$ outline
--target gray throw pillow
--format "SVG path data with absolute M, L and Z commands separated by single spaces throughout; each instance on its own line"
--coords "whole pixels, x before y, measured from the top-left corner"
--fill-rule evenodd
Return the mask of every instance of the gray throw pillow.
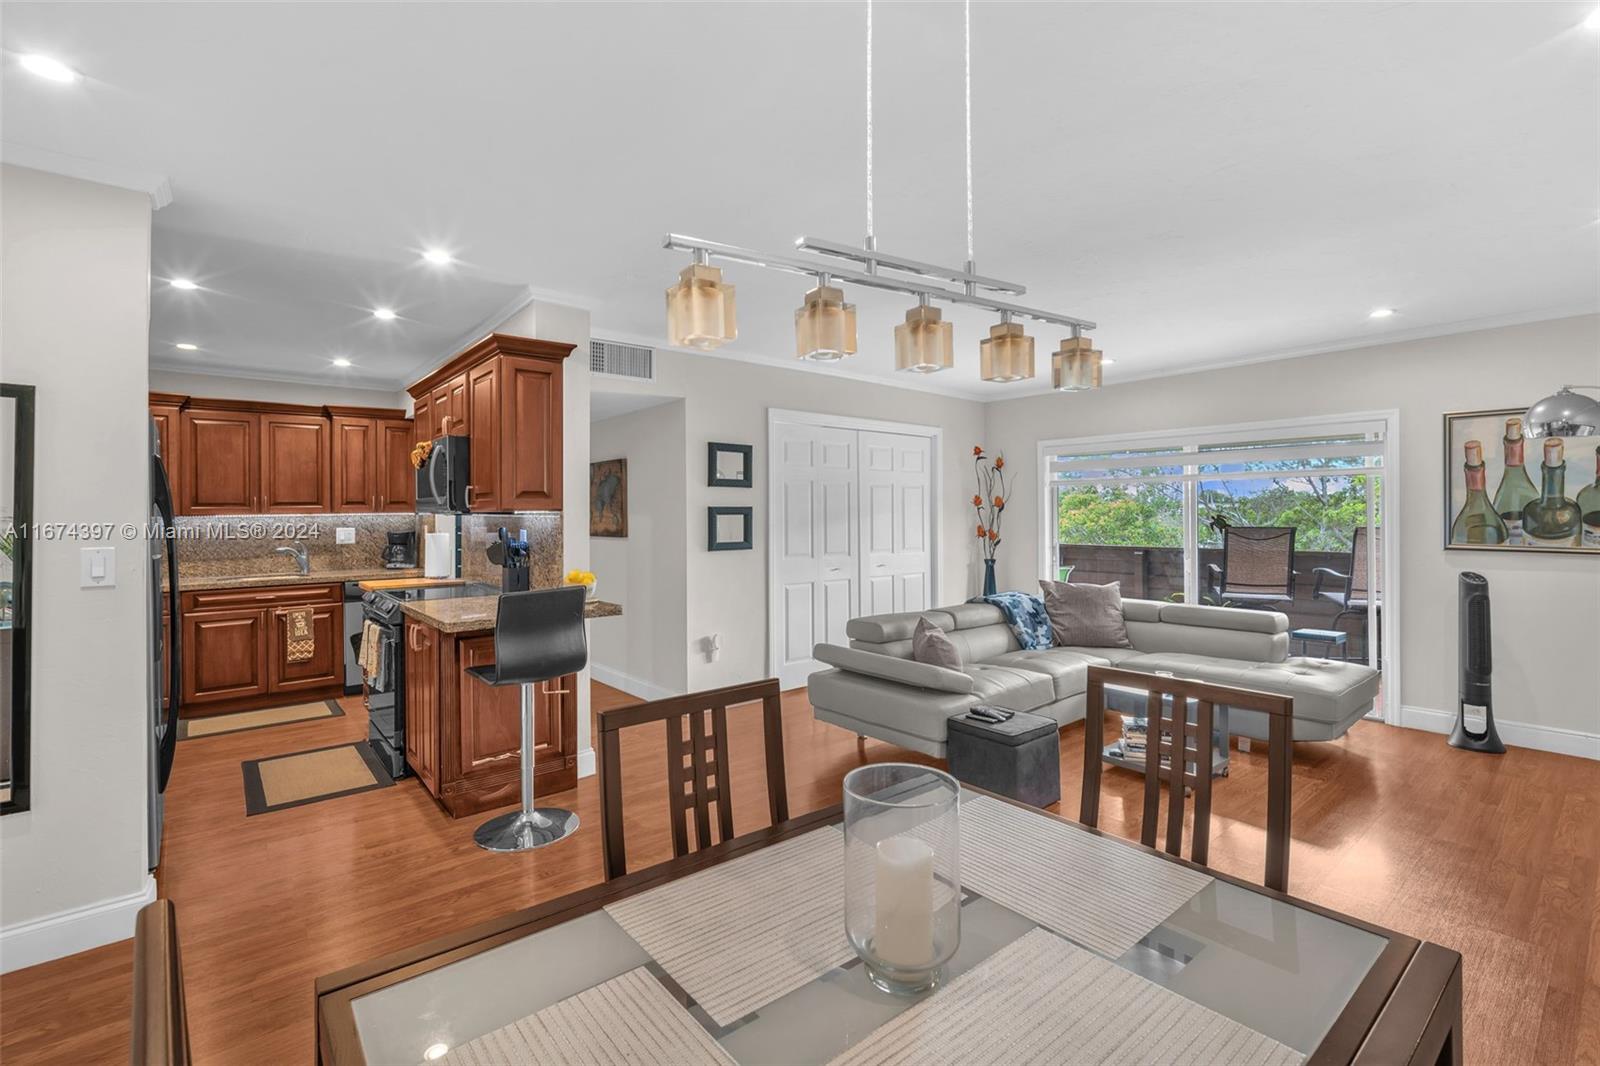
M 962 663 L 959 651 L 941 627 L 921 617 L 916 627 L 912 639 L 912 656 L 915 661 L 960 671 Z
M 1102 585 L 1070 583 L 1040 580 L 1043 601 L 1053 629 L 1056 644 L 1062 646 L 1128 648 L 1132 646 L 1124 622 L 1119 582 Z

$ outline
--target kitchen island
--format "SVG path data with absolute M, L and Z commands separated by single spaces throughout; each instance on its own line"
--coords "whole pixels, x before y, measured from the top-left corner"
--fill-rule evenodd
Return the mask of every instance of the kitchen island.
M 498 595 L 404 601 L 405 760 L 419 780 L 452 816 L 461 817 L 517 802 L 520 797 L 520 686 L 491 687 L 466 674 L 467 669 L 494 663 L 494 629 Z M 546 795 L 575 787 L 577 780 L 577 674 L 534 685 L 535 783 L 537 794 Z M 621 616 L 621 605 L 591 600 L 585 612 L 590 619 Z

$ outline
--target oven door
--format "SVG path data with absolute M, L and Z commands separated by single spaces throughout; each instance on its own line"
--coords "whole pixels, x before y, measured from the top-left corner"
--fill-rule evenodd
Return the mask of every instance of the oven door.
M 366 701 L 369 727 L 369 744 L 392 777 L 399 778 L 407 773 L 405 761 L 405 713 L 404 676 L 405 672 L 403 622 L 391 622 L 368 618 L 378 623 L 380 635 L 379 674 L 367 687 Z

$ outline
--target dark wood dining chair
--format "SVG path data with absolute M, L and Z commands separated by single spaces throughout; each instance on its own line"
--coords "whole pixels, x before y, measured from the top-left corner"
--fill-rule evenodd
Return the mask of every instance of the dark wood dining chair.
M 174 908 L 169 899 L 158 899 L 142 908 L 137 914 L 134 939 L 132 1030 L 130 1061 L 133 1066 L 187 1066 L 191 1062 L 185 1003 Z
M 603 866 L 607 880 L 626 874 L 623 801 L 619 733 L 624 728 L 660 721 L 666 728 L 666 775 L 674 854 L 679 857 L 712 845 L 712 804 L 719 841 L 734 836 L 728 748 L 727 710 L 735 705 L 761 701 L 769 811 L 774 826 L 788 818 L 779 681 L 769 679 L 598 712 L 599 773 L 601 794 Z M 696 845 L 690 849 L 688 823 L 692 814 Z
M 1193 680 L 1092 665 L 1088 670 L 1086 699 L 1084 765 L 1080 821 L 1090 827 L 1098 827 L 1105 706 L 1104 689 L 1107 684 L 1146 691 L 1147 746 L 1145 762 L 1141 842 L 1155 848 L 1162 779 L 1166 780 L 1169 796 L 1164 851 L 1181 858 L 1186 790 L 1194 794 L 1194 813 L 1189 860 L 1207 865 L 1211 808 L 1214 708 L 1219 704 L 1263 713 L 1269 722 L 1265 887 L 1287 892 L 1290 841 L 1293 698 Z M 1190 723 L 1187 709 L 1190 699 L 1196 701 L 1195 721 Z

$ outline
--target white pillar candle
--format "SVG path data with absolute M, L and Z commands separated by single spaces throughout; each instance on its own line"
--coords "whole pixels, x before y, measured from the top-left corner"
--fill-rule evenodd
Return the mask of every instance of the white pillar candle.
M 879 842 L 876 847 L 875 915 L 873 953 L 887 965 L 912 969 L 929 966 L 934 956 L 933 932 L 934 851 L 926 842 L 906 836 L 896 836 Z

